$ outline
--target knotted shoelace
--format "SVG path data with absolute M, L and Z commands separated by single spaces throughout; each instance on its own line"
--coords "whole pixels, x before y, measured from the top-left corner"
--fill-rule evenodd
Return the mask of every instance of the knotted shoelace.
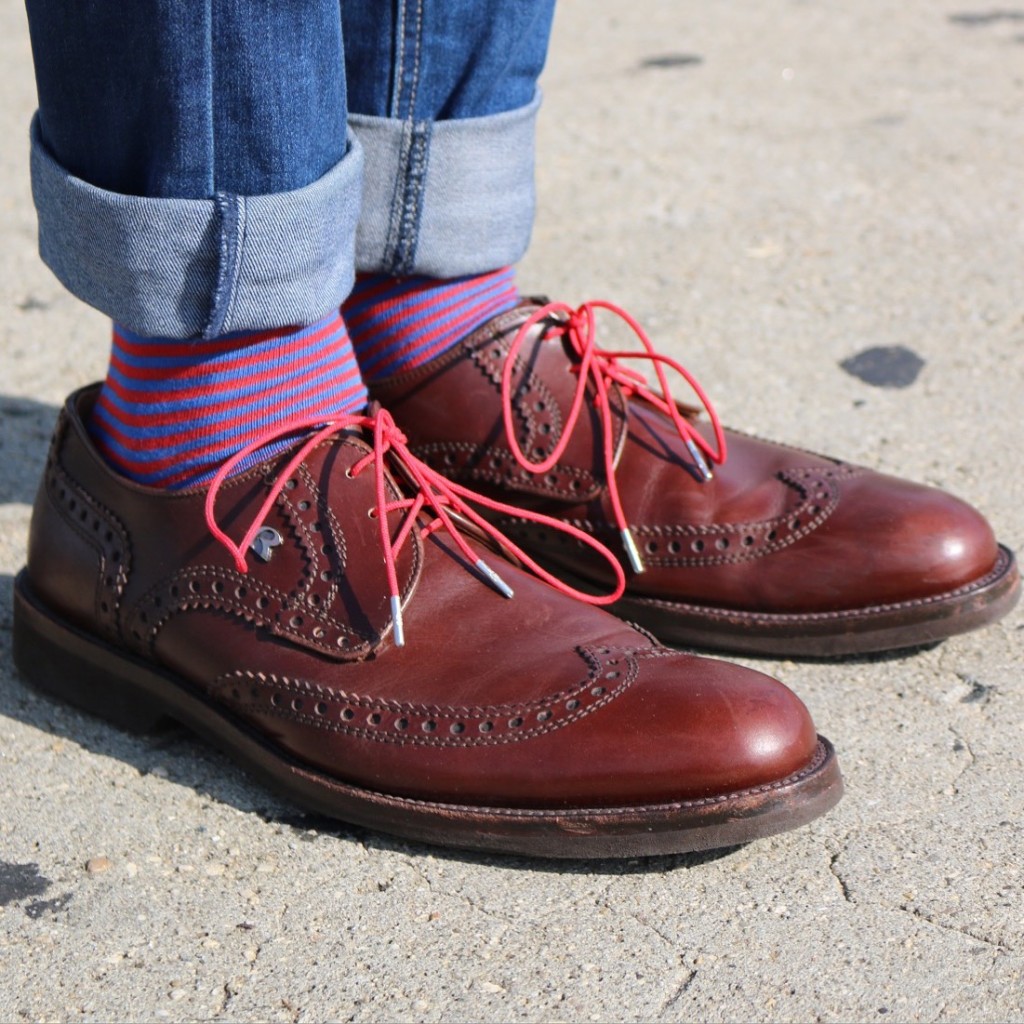
M 603 300 L 593 300 L 576 308 L 555 301 L 539 308 L 524 322 L 511 344 L 502 373 L 502 401 L 504 422 L 510 450 L 521 468 L 535 474 L 544 474 L 561 459 L 578 421 L 590 386 L 590 396 L 600 416 L 605 473 L 613 514 L 632 569 L 640 574 L 645 568 L 624 513 L 615 475 L 614 422 L 608 391 L 617 384 L 627 398 L 635 394 L 669 418 L 691 456 L 702 481 L 713 479 L 709 462 L 722 465 L 727 455 L 726 440 L 718 415 L 698 380 L 677 361 L 656 351 L 647 333 L 631 314 L 614 304 Z M 548 325 L 540 340 L 567 342 L 576 360 L 571 369 L 578 377 L 573 400 L 559 439 L 547 457 L 535 462 L 523 451 L 517 439 L 513 415 L 513 377 L 518 352 L 526 342 L 531 328 L 544 320 Z M 710 418 L 715 438 L 713 448 L 682 414 L 670 392 L 665 367 L 675 370 L 687 383 Z M 596 342 L 596 310 L 606 310 L 625 322 L 643 347 L 643 351 L 601 349 Z M 647 360 L 653 367 L 660 393 L 653 392 L 642 374 L 621 364 L 626 359 Z
M 286 484 L 310 452 L 321 442 L 351 430 L 372 433 L 372 449 L 346 472 L 354 478 L 372 466 L 374 474 L 376 506 L 373 511 L 379 524 L 396 646 L 404 646 L 405 640 L 397 565 L 398 554 L 417 525 L 423 539 L 443 527 L 464 557 L 488 584 L 508 599 L 514 595 L 511 587 L 466 543 L 451 515 L 461 516 L 522 562 L 530 571 L 563 594 L 594 605 L 608 605 L 619 599 L 625 589 L 625 576 L 616 558 L 598 541 L 572 525 L 490 499 L 453 482 L 428 466 L 409 451 L 407 439 L 384 409 L 375 409 L 365 414 L 344 415 L 325 424 L 322 419 L 295 418 L 281 424 L 246 445 L 222 465 L 211 482 L 205 501 L 206 522 L 211 534 L 229 551 L 239 572 L 248 573 L 246 554 Z M 503 515 L 526 520 L 562 532 L 592 548 L 609 562 L 617 582 L 613 593 L 604 596 L 583 593 L 556 578 L 471 507 L 471 502 Z M 302 434 L 308 434 L 281 469 L 241 541 L 236 543 L 218 526 L 215 513 L 216 499 L 224 482 L 241 462 L 262 448 Z M 399 497 L 388 500 L 388 463 L 404 478 Z M 388 513 L 404 512 L 396 534 L 392 538 Z M 424 526 L 419 521 L 425 509 L 434 516 Z

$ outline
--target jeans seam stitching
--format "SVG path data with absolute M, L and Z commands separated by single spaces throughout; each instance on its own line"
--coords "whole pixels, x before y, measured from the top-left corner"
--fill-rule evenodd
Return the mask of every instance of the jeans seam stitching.
M 218 262 L 217 277 L 211 303 L 210 313 L 202 337 L 209 339 L 223 333 L 234 305 L 240 266 L 240 237 L 244 220 L 243 198 L 225 193 L 216 193 L 214 197 L 216 215 L 218 223 Z

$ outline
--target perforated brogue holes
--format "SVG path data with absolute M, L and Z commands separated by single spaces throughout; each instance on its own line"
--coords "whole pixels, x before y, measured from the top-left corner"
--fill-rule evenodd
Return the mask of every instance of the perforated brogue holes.
M 303 700 L 297 697 L 292 699 L 291 704 L 292 711 L 299 712 L 303 709 Z
M 188 585 L 191 593 L 196 594 L 200 593 L 201 589 L 201 583 L 197 580 L 191 580 Z
M 550 486 L 555 486 L 558 482 L 558 478 L 556 474 L 552 473 L 547 475 L 545 479 L 547 484 Z
M 487 721 L 479 723 L 478 728 L 480 732 L 484 734 L 489 733 L 493 730 L 494 726 L 493 722 Z
M 539 432 L 545 435 L 549 435 L 552 429 L 551 424 L 545 422 L 539 425 Z
M 289 479 L 285 484 L 285 489 L 289 490 L 289 491 L 293 490 L 298 486 L 298 482 L 294 479 Z
M 408 719 L 404 718 L 398 718 L 395 723 L 395 728 L 399 730 L 406 730 L 409 725 Z
M 524 718 L 516 716 L 508 720 L 508 724 L 509 728 L 514 729 L 520 728 L 524 723 Z
M 677 540 L 671 540 L 668 544 L 668 550 L 670 554 L 676 555 L 680 553 L 681 549 L 681 543 Z
M 315 704 L 314 709 L 315 714 L 319 716 L 325 716 L 329 709 L 327 703 L 323 701 L 320 701 Z
M 301 511 L 308 511 L 310 507 L 310 502 L 304 499 L 299 502 L 297 507 Z
M 289 620 L 289 625 L 293 628 L 300 628 L 303 624 L 303 620 L 302 616 L 298 615 L 292 615 Z
M 375 726 L 379 725 L 381 721 L 381 714 L 373 712 L 368 715 L 367 720 L 368 724 Z
M 265 596 L 261 596 L 257 598 L 256 604 L 258 609 L 264 610 L 268 607 L 269 603 L 269 599 Z
M 590 692 L 592 696 L 597 697 L 601 697 L 607 692 L 605 686 L 596 686 L 591 688 Z
M 319 607 L 322 603 L 322 599 L 320 595 L 316 593 L 309 595 L 308 600 L 310 604 L 314 607 Z
M 107 601 L 101 601 L 100 606 L 102 614 L 107 614 L 109 611 L 109 605 Z
M 645 545 L 645 549 L 646 553 L 651 554 L 656 554 L 658 550 L 659 546 L 656 540 L 648 540 Z
M 271 694 L 270 700 L 271 704 L 275 707 L 280 707 L 283 703 L 283 699 L 280 693 L 275 692 Z
M 423 732 L 428 733 L 433 733 L 437 728 L 437 724 L 434 720 L 429 720 L 422 723 L 421 727 Z
M 576 478 L 572 478 L 569 483 L 569 487 L 571 491 L 577 492 L 581 489 L 582 485 L 580 481 Z
M 248 593 L 247 588 L 241 585 L 235 586 L 234 594 L 235 598 L 241 600 L 245 599 Z
M 789 525 L 791 530 L 796 531 L 800 529 L 801 525 L 801 520 L 798 518 L 794 518 Z
M 352 471 L 352 467 L 350 466 L 345 469 L 344 474 L 345 478 L 350 480 L 354 479 L 354 475 Z
M 746 535 L 743 539 L 743 545 L 747 547 L 753 546 L 755 542 L 755 538 L 751 535 Z
M 621 674 L 618 670 L 613 670 L 605 673 L 605 678 L 609 680 L 619 679 Z
M 539 712 L 536 717 L 538 722 L 544 722 L 548 720 L 552 717 L 552 712 L 546 709 Z
M 217 580 L 212 583 L 211 588 L 214 593 L 219 595 L 223 593 L 224 589 L 224 584 L 221 580 Z
M 698 538 L 691 543 L 691 548 L 694 552 L 699 553 L 703 552 L 705 547 L 705 543 L 702 539 Z
M 465 730 L 465 725 L 461 722 L 455 722 L 450 725 L 449 730 L 452 735 L 461 735 Z
M 767 540 L 771 542 L 775 541 L 778 535 L 776 530 L 772 529 L 774 530 L 769 531 L 767 535 Z
M 569 711 L 573 711 L 579 708 L 581 703 L 579 699 L 574 698 L 569 700 L 565 703 L 565 708 Z
M 355 714 L 354 710 L 350 708 L 346 707 L 341 713 L 341 718 L 345 721 L 350 721 L 354 718 Z
M 723 551 L 729 549 L 729 542 L 728 538 L 724 537 L 719 537 L 715 542 L 715 546 L 718 550 Z

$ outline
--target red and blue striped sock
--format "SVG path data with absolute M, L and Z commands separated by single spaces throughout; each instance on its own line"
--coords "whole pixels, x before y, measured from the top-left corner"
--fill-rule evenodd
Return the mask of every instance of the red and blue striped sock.
M 379 379 L 423 364 L 440 355 L 489 319 L 515 306 L 519 299 L 512 267 L 507 267 L 487 274 L 449 279 L 441 279 L 418 276 L 397 278 L 379 274 L 359 274 L 352 293 L 341 309 L 364 377 L 368 380 Z
M 90 430 L 101 452 L 114 468 L 135 481 L 158 488 L 179 489 L 208 481 L 227 458 L 277 425 L 299 415 L 328 419 L 341 414 L 360 411 L 368 398 L 341 315 L 335 313 L 310 326 L 237 333 L 210 340 L 179 340 L 139 336 L 115 323 L 109 371 L 92 416 Z M 238 472 L 272 454 L 272 448 L 255 454 L 238 467 Z

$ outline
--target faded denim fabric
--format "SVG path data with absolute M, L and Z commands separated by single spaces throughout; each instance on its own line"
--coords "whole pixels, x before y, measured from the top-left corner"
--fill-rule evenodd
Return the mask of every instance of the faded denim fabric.
M 529 106 L 507 113 L 451 121 L 415 122 L 350 114 L 350 128 L 363 145 L 365 156 L 363 208 L 358 227 L 356 255 L 357 269 L 398 275 L 417 274 L 446 278 L 478 273 L 517 263 L 528 247 L 535 211 L 534 160 L 535 125 L 540 95 Z
M 39 220 L 39 245 L 42 258 L 69 291 L 139 334 L 181 338 L 212 337 L 233 331 L 312 323 L 339 306 L 353 286 L 355 234 L 361 193 L 362 153 L 354 138 L 348 154 L 322 178 L 298 190 L 267 195 L 243 196 L 222 193 L 210 199 L 141 198 L 102 190 L 70 174 L 51 157 L 40 138 L 37 119 L 32 126 L 32 187 Z
M 341 0 L 347 66 L 350 126 L 366 150 L 363 208 L 357 240 L 356 260 L 359 271 L 451 277 L 488 271 L 519 261 L 528 246 L 534 215 L 534 135 L 540 98 L 536 83 L 546 60 L 555 0 L 447 0 L 443 4 L 412 0 L 373 4 L 359 0 Z
M 251 0 L 188 1 L 27 0 L 40 105 L 31 129 L 33 195 L 38 209 L 41 256 L 70 291 L 137 333 L 183 338 L 314 322 L 345 300 L 357 268 L 447 277 L 482 272 L 517 261 L 526 249 L 534 216 L 533 133 L 539 99 L 536 84 L 546 53 L 554 0 L 341 1 L 266 4 Z

